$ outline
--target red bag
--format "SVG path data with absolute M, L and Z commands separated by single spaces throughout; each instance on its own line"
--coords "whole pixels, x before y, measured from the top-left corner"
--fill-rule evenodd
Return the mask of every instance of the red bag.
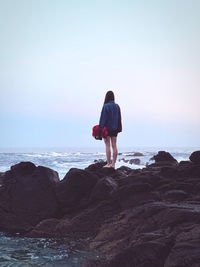
M 108 136 L 108 132 L 106 127 L 104 126 L 100 134 L 99 125 L 95 125 L 92 130 L 92 135 L 95 139 L 100 140 L 102 140 L 102 137 L 105 138 Z

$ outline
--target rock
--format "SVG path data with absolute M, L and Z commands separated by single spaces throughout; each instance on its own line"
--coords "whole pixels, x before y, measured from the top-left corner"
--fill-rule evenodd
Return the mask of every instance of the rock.
M 171 164 L 176 164 L 178 163 L 176 159 L 168 152 L 163 151 L 159 151 L 158 154 L 153 157 L 153 158 L 155 161 L 155 163 L 164 162 L 173 163 Z
M 96 159 L 95 158 L 94 163 L 98 163 L 103 164 L 101 163 L 106 164 L 106 162 L 102 159 L 97 159 L 99 160 Z
M 157 174 L 151 173 L 153 172 L 147 173 L 149 172 L 145 173 L 145 172 L 136 173 L 132 172 L 134 173 L 130 173 L 127 178 L 124 179 L 123 184 L 124 185 L 130 184 L 129 185 L 137 183 L 135 184 L 149 184 L 151 186 L 152 190 L 156 188 L 161 185 L 166 183 L 166 179 Z
M 192 153 L 189 158 L 193 163 L 200 164 L 200 151 L 196 151 Z
M 194 177 L 199 178 L 200 178 L 200 165 L 191 163 L 192 164 L 187 165 L 183 164 L 181 166 L 180 164 L 178 168 L 177 169 L 179 178 L 180 177 L 187 177 L 187 178 L 191 177 L 196 178 Z
M 134 152 L 136 153 L 129 154 L 126 156 L 138 156 L 136 157 L 140 156 L 144 156 L 144 154 L 139 152 Z
M 134 158 L 136 159 L 133 159 L 129 160 L 129 164 L 133 164 L 140 165 L 140 159 Z
M 112 193 L 116 191 L 118 188 L 118 186 L 116 182 L 110 177 L 106 177 L 101 179 L 100 179 L 95 186 L 92 191 L 91 196 L 91 201 L 95 201 L 102 200 L 110 198 Z
M 200 262 L 199 243 L 200 245 L 200 226 L 194 224 L 187 228 L 186 231 L 183 231 L 177 235 L 173 246 L 165 262 L 165 267 L 180 267 L 178 266 L 185 267 L 189 266 L 194 267 L 198 267 Z
M 24 175 L 27 175 L 32 173 L 36 168 L 35 164 L 34 164 L 31 162 L 21 162 L 15 165 L 11 166 L 11 169 L 13 176 L 20 177 Z
M 73 168 L 69 170 L 69 171 L 65 176 L 56 186 L 56 195 L 61 207 L 64 211 L 67 210 L 71 210 L 76 209 L 79 205 L 81 200 L 87 198 L 89 198 L 93 188 L 97 182 L 98 181 L 98 177 L 94 174 L 88 171 L 74 168 Z
M 177 200 L 177 201 L 184 200 L 188 196 L 186 192 L 182 190 L 170 190 L 166 192 L 165 193 L 164 195 L 166 199 L 170 199 Z
M 179 175 L 179 171 L 178 168 L 177 168 L 173 166 L 163 166 L 165 167 L 161 167 L 160 172 L 161 175 L 170 179 L 174 179 L 173 178 L 178 176 Z
M 56 230 L 57 225 L 61 222 L 61 220 L 54 218 L 49 218 L 51 219 L 47 219 L 43 220 L 36 225 L 33 230 L 26 234 L 26 237 L 32 237 L 36 238 L 41 237 L 50 237 L 48 236 L 54 237 L 58 237 L 58 234 Z
M 122 177 L 123 179 L 123 177 L 128 175 L 129 174 L 134 170 L 126 166 L 122 166 L 116 169 L 116 171 L 117 175 Z
M 118 161 L 124 161 L 122 162 L 128 163 L 130 161 L 125 159 L 126 158 L 122 158 Z
M 102 260 L 98 259 L 93 259 L 95 260 L 88 260 L 83 263 L 83 267 L 100 267 L 101 266 L 102 267 L 104 263 L 103 264 Z
M 2 186 L 4 182 L 4 180 L 5 174 L 2 172 L 0 172 L 0 186 Z
M 28 232 L 25 236 L 34 237 L 52 237 L 61 238 L 66 237 L 70 240 L 87 239 L 90 243 L 90 247 L 99 254 L 99 258 L 87 261 L 86 266 L 116 267 L 120 266 L 163 267 L 199 267 L 200 253 L 199 240 L 200 210 L 200 164 L 190 161 L 184 161 L 178 164 L 168 152 L 159 152 L 156 156 L 155 163 L 145 168 L 134 170 L 124 166 L 117 169 L 103 168 L 105 162 L 96 162 L 84 170 L 76 169 L 70 169 L 63 181 L 58 181 L 54 172 L 46 170 L 44 172 L 38 167 L 31 163 L 22 163 L 4 174 L 1 180 L 0 195 L 0 222 L 1 230 L 6 229 L 10 231 L 20 229 Z M 36 208 L 28 198 L 29 193 L 33 200 L 37 202 Z M 17 205 L 13 204 L 12 199 L 13 195 Z M 50 199 L 50 189 L 52 189 L 52 199 Z M 56 202 L 57 208 L 51 209 Z M 39 201 L 37 193 L 32 192 L 39 192 Z M 45 202 L 48 198 L 48 206 Z M 18 208 L 22 207 L 23 212 Z
M 37 225 L 27 236 L 32 237 L 44 237 L 42 236 L 49 237 L 67 237 L 73 240 L 83 238 L 94 237 L 98 232 L 101 225 L 107 220 L 115 214 L 119 212 L 119 205 L 115 201 L 112 200 L 108 201 L 103 201 L 94 205 L 92 205 L 86 209 L 80 211 L 73 216 L 68 217 L 59 219 L 59 222 L 54 220 L 50 221 L 45 220 Z M 51 228 L 51 231 L 47 230 Z
M 100 178 L 104 177 L 108 175 L 114 174 L 115 170 L 116 169 L 110 168 L 103 168 L 104 165 L 106 165 L 106 162 L 97 162 L 97 163 L 89 165 L 85 170 L 90 172 L 91 173 L 92 173 L 98 177 Z
M 159 193 L 155 192 L 151 192 L 154 190 L 153 189 L 150 184 L 144 183 L 134 183 L 136 184 L 122 186 L 116 191 L 112 194 L 112 198 L 121 206 L 122 210 L 123 210 L 139 206 L 149 202 L 155 201 L 159 201 L 160 197 Z
M 165 258 L 167 257 L 170 250 L 172 244 L 172 240 L 163 237 L 163 239 L 159 240 L 148 241 L 141 243 L 139 242 L 129 247 L 124 249 L 111 260 L 108 262 L 106 266 L 111 267 L 122 267 L 120 266 L 127 267 L 133 266 L 150 267 L 159 267 L 164 266 Z
M 173 253 L 174 244 L 174 240 L 178 237 L 181 232 L 184 237 L 185 230 L 187 236 L 188 229 L 198 224 L 200 220 L 200 214 L 197 205 L 183 205 L 167 204 L 159 202 L 152 202 L 136 208 L 127 210 L 116 215 L 106 223 L 103 224 L 97 236 L 92 240 L 90 245 L 92 249 L 98 249 L 107 260 L 105 266 L 159 266 L 157 267 L 164 266 L 168 260 L 170 263 L 166 266 L 193 266 L 192 263 L 195 263 L 199 256 L 198 257 L 200 249 L 198 246 L 198 237 L 192 248 L 196 249 L 195 253 L 196 257 L 194 261 L 187 252 L 188 242 L 182 242 L 182 251 L 185 251 L 184 261 L 182 263 L 186 262 L 187 254 L 191 261 L 189 261 L 190 265 L 179 264 L 173 265 L 173 262 L 176 251 L 171 257 L 170 262 L 169 259 L 171 250 Z M 112 255 L 112 259 L 109 261 L 109 255 Z M 190 238 L 192 239 L 192 234 L 189 234 Z M 177 247 L 177 253 L 179 253 L 178 246 Z M 195 230 L 193 234 L 195 238 Z
M 99 171 L 105 164 L 106 166 L 106 162 L 104 161 L 99 161 L 101 162 L 97 162 L 88 166 L 88 167 L 84 169 L 87 171 L 94 172 Z
M 192 163 L 190 162 L 192 161 L 180 161 L 179 163 L 179 167 L 190 167 Z
M 58 205 L 54 189 L 55 184 L 59 182 L 59 178 L 57 172 L 45 167 L 40 166 L 36 167 L 33 163 L 29 162 L 22 162 L 11 167 L 11 170 L 6 172 L 5 175 L 3 187 L 1 190 L 0 201 L 1 205 L 0 210 L 0 229 L 25 231 L 29 229 L 45 218 L 49 218 L 53 216 L 56 216 L 57 212 Z

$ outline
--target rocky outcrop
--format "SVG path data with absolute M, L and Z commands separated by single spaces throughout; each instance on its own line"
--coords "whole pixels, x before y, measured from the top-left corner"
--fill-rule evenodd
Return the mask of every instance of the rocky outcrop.
M 140 152 L 134 152 L 136 153 L 131 153 L 126 156 L 134 156 L 139 157 L 137 156 L 141 157 L 139 156 L 144 156 L 144 154 Z
M 104 200 L 111 197 L 113 193 L 117 191 L 118 187 L 118 185 L 115 181 L 115 180 L 110 177 L 106 177 L 101 179 L 100 179 L 92 191 L 91 196 L 91 201 L 99 201 Z
M 178 163 L 169 153 L 162 151 L 154 156 L 155 162 L 145 168 L 134 170 L 124 166 L 115 170 L 111 168 L 103 168 L 105 162 L 97 162 L 89 166 L 85 170 L 71 169 L 62 181 L 58 181 L 58 177 L 55 171 L 42 167 L 37 167 L 31 163 L 21 163 L 12 167 L 11 170 L 1 175 L 0 200 L 0 226 L 8 230 L 23 229 L 28 237 L 67 237 L 73 239 L 86 238 L 90 237 L 89 241 L 91 249 L 99 252 L 99 259 L 86 262 L 84 266 L 124 267 L 198 267 L 200 262 L 200 193 L 200 165 L 196 159 L 197 152 L 189 160 Z
M 155 163 L 154 163 L 148 166 L 154 167 L 153 166 L 157 167 L 162 166 L 171 166 L 175 165 L 175 167 L 178 163 L 176 159 L 168 152 L 163 151 L 159 151 L 157 155 L 156 155 L 150 160 L 155 160 Z
M 84 204 L 84 200 L 86 200 L 89 198 L 93 188 L 97 182 L 99 177 L 95 174 L 85 170 L 75 169 L 77 168 L 72 168 L 65 176 L 63 180 L 56 184 L 56 195 L 59 203 L 60 211 L 62 210 L 62 214 L 69 213 L 70 211 L 74 211 L 76 207 L 80 208 L 81 203 Z
M 197 151 L 193 152 L 189 158 L 193 163 L 200 164 L 200 151 Z
M 140 165 L 140 161 L 141 163 L 140 159 L 136 158 L 130 159 L 131 160 L 123 158 L 119 160 L 122 161 L 126 163 L 138 165 Z
M 33 163 L 29 162 L 22 162 L 18 164 L 11 167 L 11 170 L 5 173 L 2 186 L 0 188 L 0 228 L 4 230 L 16 231 L 26 231 L 30 229 L 35 225 L 42 220 L 46 218 L 56 216 L 58 205 L 55 193 L 54 188 L 55 183 L 59 182 L 59 178 L 57 172 L 45 167 L 40 166 L 36 167 Z
M 140 165 L 140 159 L 137 158 L 129 160 L 129 163 L 132 164 Z

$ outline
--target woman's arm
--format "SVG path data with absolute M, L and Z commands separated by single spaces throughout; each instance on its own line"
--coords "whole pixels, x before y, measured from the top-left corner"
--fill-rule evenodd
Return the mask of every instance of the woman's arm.
M 99 127 L 101 131 L 102 130 L 106 123 L 107 117 L 106 109 L 104 105 L 101 112 L 101 114 L 99 123 Z

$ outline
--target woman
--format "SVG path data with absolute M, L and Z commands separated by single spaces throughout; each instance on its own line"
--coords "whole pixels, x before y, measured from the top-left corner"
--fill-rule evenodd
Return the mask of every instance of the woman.
M 117 157 L 118 152 L 117 147 L 117 137 L 118 133 L 122 131 L 121 117 L 121 113 L 119 105 L 116 104 L 115 101 L 114 93 L 112 91 L 108 91 L 106 94 L 104 104 L 101 113 L 99 125 L 100 133 L 101 136 L 101 131 L 105 125 L 108 131 L 108 135 L 104 140 L 106 148 L 106 150 L 107 164 L 103 167 L 110 167 L 115 168 L 115 165 Z M 113 158 L 111 162 L 111 154 L 110 143 L 111 141 L 113 152 Z

